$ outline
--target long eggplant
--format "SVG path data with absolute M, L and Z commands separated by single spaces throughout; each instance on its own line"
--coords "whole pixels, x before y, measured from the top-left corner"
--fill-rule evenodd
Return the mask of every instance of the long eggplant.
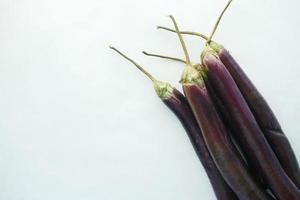
M 218 200 L 238 200 L 236 195 L 225 181 L 220 173 L 213 160 L 207 148 L 202 135 L 201 131 L 199 127 L 188 103 L 184 95 L 175 88 L 166 82 L 159 81 L 143 68 L 131 59 L 115 48 L 110 47 L 126 59 L 132 63 L 152 80 L 155 90 L 158 96 L 163 102 L 177 117 L 180 121 L 186 132 L 193 146 L 195 151 L 203 166 L 206 172 L 215 194 Z

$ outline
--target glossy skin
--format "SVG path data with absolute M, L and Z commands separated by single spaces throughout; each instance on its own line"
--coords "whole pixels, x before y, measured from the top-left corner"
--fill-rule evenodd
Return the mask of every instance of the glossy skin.
M 212 157 L 223 177 L 237 195 L 240 200 L 255 200 L 270 199 L 261 188 L 256 183 L 247 170 L 243 162 L 237 154 L 225 127 L 216 110 L 206 88 L 195 84 L 183 84 L 183 88 L 186 96 L 198 123 L 201 128 L 204 140 Z
M 235 131 L 234 127 L 231 125 L 233 124 L 230 118 L 229 113 L 226 106 L 225 107 L 221 100 L 217 95 L 213 89 L 213 88 L 208 80 L 205 77 L 204 82 L 205 80 L 205 85 L 212 100 L 225 125 L 228 129 L 231 134 L 232 135 Z M 251 165 L 252 164 L 247 162 L 238 142 L 233 143 L 236 145 L 239 150 L 238 153 L 239 155 L 243 155 L 241 157 L 247 163 L 249 171 L 256 182 L 259 182 L 262 188 L 266 189 L 267 188 L 265 184 L 261 178 L 257 173 L 255 169 L 256 168 Z M 233 140 L 235 139 L 233 138 L 232 138 Z
M 276 156 L 267 141 L 255 119 L 248 105 L 232 77 L 219 58 L 208 51 L 204 56 L 203 61 L 208 70 L 207 76 L 209 81 L 214 89 L 214 90 L 228 110 L 231 119 L 233 123 L 233 126 L 236 131 L 235 137 L 241 146 L 246 157 L 261 175 L 264 181 L 269 187 L 277 198 L 280 200 L 300 200 L 300 193 L 295 184 L 291 181 L 282 168 Z
M 172 97 L 166 99 L 162 99 L 163 101 L 178 118 L 182 124 L 188 135 L 196 153 L 200 160 L 208 176 L 216 196 L 218 200 L 239 200 L 235 194 L 224 180 L 217 168 L 211 156 L 210 155 L 202 136 L 201 131 L 190 108 L 186 99 L 183 94 L 174 88 Z
M 248 104 L 251 110 L 262 130 L 266 138 L 277 157 L 286 173 L 292 180 L 299 189 L 300 187 L 300 170 L 298 162 L 294 152 L 287 138 L 284 134 L 278 121 L 267 102 L 259 92 L 249 78 L 231 55 L 226 49 L 222 48 L 219 53 L 219 56 L 222 62 L 230 73 L 244 97 Z

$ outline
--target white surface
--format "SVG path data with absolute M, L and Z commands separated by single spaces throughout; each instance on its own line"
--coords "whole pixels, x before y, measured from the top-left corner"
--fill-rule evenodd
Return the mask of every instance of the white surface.
M 177 37 L 173 34 L 155 30 L 157 24 L 171 26 L 171 22 L 166 16 L 172 13 L 178 21 L 179 27 L 209 33 L 216 18 L 226 1 L 189 0 L 183 1 L 98 0 L 48 0 L 1 0 L 0 5 L 0 187 L 0 199 L 7 200 L 141 200 L 170 200 L 211 200 L 215 199 L 203 169 L 195 154 L 185 133 L 175 117 L 158 99 L 149 80 L 124 59 L 108 49 L 108 45 L 113 44 L 142 64 L 159 79 L 167 80 L 179 87 L 178 81 L 182 70 L 182 64 L 144 57 L 139 51 L 146 50 L 182 57 L 182 53 Z M 226 14 L 214 39 L 224 44 L 234 55 L 274 109 L 299 158 L 300 154 L 300 101 L 299 78 L 300 74 L 299 47 L 300 23 L 299 1 L 260 0 L 244 1 L 235 0 Z M 185 37 L 194 62 L 198 59 L 203 42 L 199 38 Z

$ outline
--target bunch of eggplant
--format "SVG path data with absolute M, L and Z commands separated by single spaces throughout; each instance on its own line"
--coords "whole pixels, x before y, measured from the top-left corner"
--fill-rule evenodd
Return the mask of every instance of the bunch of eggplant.
M 176 60 L 184 63 L 185 65 L 180 82 L 183 88 L 184 94 L 168 83 L 156 79 L 140 65 L 114 47 L 110 47 L 133 64 L 151 79 L 158 96 L 169 109 L 177 116 L 184 128 L 206 172 L 218 200 L 300 200 L 300 171 L 296 156 L 276 117 L 263 97 L 230 53 L 220 44 L 211 40 L 224 13 L 230 4 L 230 0 L 220 15 L 210 37 L 195 32 L 179 30 L 177 23 L 172 15 L 170 17 L 175 29 L 159 26 L 158 28 L 174 32 L 178 35 L 186 59 L 182 59 L 143 52 L 147 55 Z M 200 56 L 201 62 L 196 64 L 191 62 L 182 34 L 187 34 L 199 36 L 206 40 L 206 45 Z

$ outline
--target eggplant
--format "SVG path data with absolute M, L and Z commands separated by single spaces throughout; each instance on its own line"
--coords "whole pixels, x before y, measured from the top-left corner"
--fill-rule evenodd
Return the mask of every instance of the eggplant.
M 156 92 L 158 96 L 162 101 L 177 117 L 181 123 L 185 130 L 191 142 L 196 153 L 204 168 L 218 200 L 238 200 L 236 195 L 225 181 L 220 173 L 213 160 L 207 148 L 202 135 L 201 131 L 199 127 L 188 103 L 184 95 L 175 88 L 166 82 L 159 81 L 156 79 L 148 72 L 142 67 L 138 64 L 115 48 L 113 47 L 109 47 L 128 60 L 149 77 L 152 81 Z
M 267 140 L 272 149 L 276 155 L 281 165 L 286 173 L 300 190 L 300 169 L 298 161 L 294 151 L 287 137 L 281 127 L 276 117 L 271 108 L 263 96 L 258 90 L 243 70 L 238 63 L 224 46 L 211 40 L 223 15 L 225 11 L 228 7 L 231 2 L 230 0 L 222 12 L 217 21 L 210 36 L 210 37 L 200 33 L 191 31 L 181 31 L 180 34 L 185 34 L 198 36 L 206 40 L 208 45 L 216 52 L 220 59 L 227 69 L 234 80 L 251 110 L 255 118 Z M 158 26 L 157 28 L 169 31 L 176 33 L 176 30 L 166 27 L 162 26 Z M 175 60 L 181 61 L 181 59 L 169 57 L 165 57 L 170 59 Z
M 261 175 L 264 180 L 278 199 L 283 200 L 287 199 L 292 200 L 300 199 L 300 192 L 293 182 L 291 181 L 282 168 L 277 158 L 266 139 L 262 131 L 256 121 L 248 105 L 230 74 L 213 49 L 208 45 L 202 53 L 202 60 L 207 69 L 207 78 L 216 93 L 226 107 L 231 120 L 236 131 L 235 137 L 239 143 L 245 154 L 247 159 L 256 169 Z
M 181 81 L 185 95 L 193 112 L 198 124 L 200 127 L 206 144 L 215 163 L 223 177 L 237 195 L 240 200 L 270 199 L 269 197 L 253 178 L 247 169 L 245 164 L 238 154 L 231 140 L 227 130 L 216 109 L 207 91 L 203 78 L 203 74 L 191 63 L 185 43 L 181 35 L 177 24 L 172 14 L 170 17 L 173 23 L 183 49 L 185 56 L 186 67 L 185 68 L 182 75 Z

